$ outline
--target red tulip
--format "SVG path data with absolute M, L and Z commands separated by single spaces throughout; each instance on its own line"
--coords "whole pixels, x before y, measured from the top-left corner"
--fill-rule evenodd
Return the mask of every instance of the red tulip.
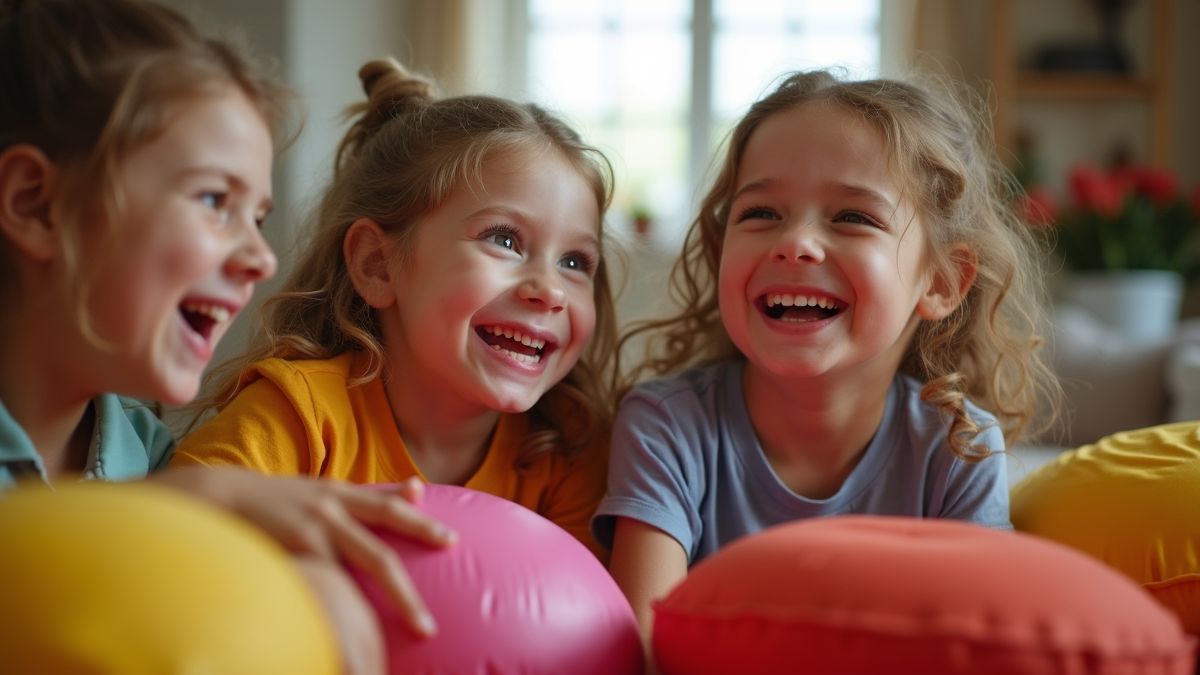
M 1124 175 L 1116 173 L 1109 175 L 1102 174 L 1093 167 L 1082 165 L 1073 168 L 1069 176 L 1069 182 L 1073 203 L 1076 209 L 1082 211 L 1094 211 L 1107 216 L 1114 216 L 1121 212 L 1126 194 L 1131 186 L 1130 180 Z
M 1177 182 L 1173 175 L 1161 169 L 1150 167 L 1145 167 L 1135 171 L 1133 175 L 1135 188 L 1138 193 L 1146 196 L 1153 203 L 1159 206 L 1167 205 L 1176 199 L 1179 191 Z

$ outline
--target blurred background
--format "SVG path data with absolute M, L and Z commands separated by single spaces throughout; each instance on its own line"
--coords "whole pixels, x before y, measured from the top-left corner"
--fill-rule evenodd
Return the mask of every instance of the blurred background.
M 256 53 L 276 61 L 283 79 L 299 92 L 306 120 L 302 136 L 278 161 L 275 185 L 278 207 L 266 230 L 281 258 L 281 274 L 258 295 L 264 298 L 287 273 L 298 235 L 329 174 L 334 148 L 345 128 L 341 110 L 363 97 L 355 72 L 364 61 L 388 54 L 438 81 L 444 93 L 489 93 L 538 102 L 562 114 L 612 160 L 618 192 L 607 221 L 626 243 L 628 280 L 619 301 L 624 321 L 666 312 L 663 282 L 725 136 L 738 117 L 785 71 L 815 67 L 838 68 L 851 77 L 902 76 L 917 70 L 950 76 L 986 99 L 994 115 L 994 132 L 1000 156 L 1041 199 L 1050 222 L 1078 204 L 1080 166 L 1103 176 L 1120 170 L 1119 188 L 1133 195 L 1128 169 L 1150 169 L 1174 188 L 1171 197 L 1193 209 L 1179 227 L 1194 232 L 1200 203 L 1200 83 L 1200 0 L 525 0 L 167 0 L 210 29 L 241 35 Z M 1177 315 L 1200 316 L 1195 276 L 1187 277 Z M 251 322 L 241 321 L 221 346 L 226 355 L 240 349 Z

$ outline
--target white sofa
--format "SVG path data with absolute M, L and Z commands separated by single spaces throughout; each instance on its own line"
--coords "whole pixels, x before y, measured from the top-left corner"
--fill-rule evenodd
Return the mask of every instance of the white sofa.
M 1080 307 L 1061 305 L 1055 309 L 1052 352 L 1054 369 L 1060 377 L 1066 397 L 1060 426 L 1039 443 L 1013 448 L 1008 464 L 1010 486 L 1058 455 L 1062 450 L 1093 442 L 1118 431 L 1132 430 L 1170 422 L 1200 419 L 1200 318 L 1185 319 L 1171 338 L 1150 342 L 1131 342 Z

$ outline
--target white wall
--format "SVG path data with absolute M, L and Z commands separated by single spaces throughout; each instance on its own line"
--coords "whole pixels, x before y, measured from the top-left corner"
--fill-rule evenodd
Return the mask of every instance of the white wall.
M 270 295 L 289 274 L 308 212 L 317 202 L 331 172 L 333 154 L 347 126 L 340 117 L 345 107 L 364 98 L 356 71 L 369 59 L 391 55 L 403 60 L 411 58 L 412 46 L 406 35 L 406 17 L 412 3 L 393 0 L 352 0 L 345 2 L 313 0 L 161 0 L 189 16 L 207 30 L 242 38 L 254 55 L 276 61 L 280 78 L 297 93 L 304 126 L 296 142 L 277 157 L 274 181 L 276 208 L 263 231 L 280 259 L 279 273 L 273 280 L 260 286 L 252 303 L 220 345 L 214 365 L 245 349 L 261 299 Z

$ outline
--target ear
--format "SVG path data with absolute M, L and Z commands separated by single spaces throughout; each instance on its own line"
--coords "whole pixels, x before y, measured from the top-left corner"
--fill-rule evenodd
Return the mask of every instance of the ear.
M 50 215 L 55 184 L 58 179 L 58 169 L 38 147 L 27 144 L 17 144 L 0 153 L 0 232 L 18 250 L 35 261 L 44 262 L 53 259 L 58 249 L 59 234 Z
M 350 225 L 343 240 L 343 254 L 349 275 L 358 294 L 372 307 L 382 309 L 393 305 L 396 301 L 396 293 L 388 263 L 393 252 L 387 236 L 375 221 L 365 218 L 360 218 Z
M 951 246 L 948 255 L 950 263 L 949 269 L 944 271 L 935 271 L 929 286 L 917 304 L 917 315 L 924 320 L 939 320 L 949 315 L 963 302 L 975 279 L 978 267 L 978 257 L 970 247 L 960 242 Z

